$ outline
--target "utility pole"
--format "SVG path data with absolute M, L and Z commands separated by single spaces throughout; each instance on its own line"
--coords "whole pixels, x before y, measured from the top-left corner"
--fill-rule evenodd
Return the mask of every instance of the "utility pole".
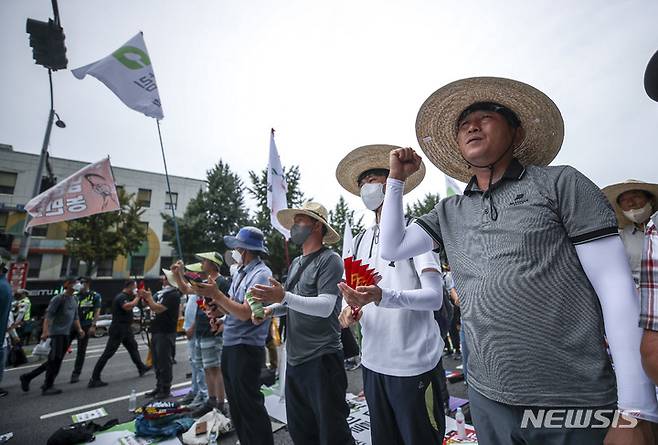
M 42 178 L 45 166 L 52 127 L 56 115 L 57 117 L 57 127 L 65 128 L 64 122 L 60 120 L 54 109 L 52 71 L 67 68 L 66 49 L 64 42 L 65 38 L 60 22 L 57 0 L 51 0 L 55 19 L 44 22 L 28 18 L 26 24 L 26 31 L 30 36 L 30 45 L 33 49 L 33 57 L 36 63 L 47 68 L 48 72 L 50 99 L 50 108 L 36 176 L 33 189 L 32 199 L 40 193 Z M 26 227 L 31 218 L 27 212 L 18 255 L 19 260 L 27 260 L 32 229 Z

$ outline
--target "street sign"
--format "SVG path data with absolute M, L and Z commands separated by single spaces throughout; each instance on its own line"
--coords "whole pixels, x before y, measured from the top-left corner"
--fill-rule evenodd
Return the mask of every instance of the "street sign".
M 29 262 L 17 262 L 11 264 L 8 274 L 8 280 L 14 292 L 15 292 L 19 289 L 24 289 L 26 286 L 26 282 L 29 266 Z

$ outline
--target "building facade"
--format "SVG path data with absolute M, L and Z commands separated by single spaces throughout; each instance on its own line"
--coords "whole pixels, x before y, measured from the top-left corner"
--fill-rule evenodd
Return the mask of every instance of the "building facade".
M 175 250 L 170 243 L 175 243 L 173 232 L 164 227 L 165 223 L 162 214 L 172 212 L 164 174 L 112 166 L 116 185 L 135 197 L 145 211 L 140 218 L 147 227 L 147 239 L 130 258 L 121 257 L 105 261 L 98 265 L 96 278 L 119 279 L 131 276 L 150 278 L 159 276 L 161 267 L 169 267 L 175 254 Z M 15 151 L 11 145 L 0 144 L 0 245 L 17 254 L 26 214 L 23 207 L 31 199 L 40 155 Z M 86 273 L 86 265 L 68 255 L 66 248 L 67 222 L 33 227 L 28 257 L 29 267 L 28 282 L 58 280 L 65 275 L 77 275 Z M 178 216 L 182 216 L 190 200 L 207 187 L 207 181 L 170 175 L 173 206 Z M 49 167 L 53 177 L 59 182 L 90 163 L 73 160 L 49 157 Z M 44 176 L 47 181 L 41 189 L 48 187 L 48 176 Z

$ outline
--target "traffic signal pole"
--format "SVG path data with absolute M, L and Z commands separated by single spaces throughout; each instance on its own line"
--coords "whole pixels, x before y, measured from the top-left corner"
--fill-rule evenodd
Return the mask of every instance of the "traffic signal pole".
M 27 18 L 26 30 L 30 37 L 30 45 L 33 49 L 33 56 L 37 64 L 45 66 L 48 70 L 50 101 L 50 107 L 48 118 L 33 189 L 32 198 L 36 197 L 41 192 L 42 178 L 45 167 L 52 128 L 55 116 L 52 77 L 52 70 L 65 69 L 68 62 L 65 55 L 64 34 L 61 27 L 57 0 L 51 0 L 55 22 L 46 23 Z M 27 260 L 32 229 L 27 227 L 31 217 L 27 211 L 23 228 L 23 236 L 19 245 L 18 260 Z
M 40 193 L 41 184 L 46 161 L 50 137 L 55 114 L 53 99 L 52 72 L 48 68 L 48 73 L 50 89 L 50 108 L 47 125 L 42 146 L 40 157 L 33 189 L 32 198 L 36 196 Z M 18 256 L 19 261 L 22 260 L 27 260 L 32 228 L 27 226 L 32 217 L 26 211 L 26 216 L 24 224 L 23 235 L 21 239 Z

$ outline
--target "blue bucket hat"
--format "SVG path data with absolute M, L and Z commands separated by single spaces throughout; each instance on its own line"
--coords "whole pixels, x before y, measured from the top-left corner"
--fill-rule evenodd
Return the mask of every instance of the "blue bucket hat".
M 224 236 L 224 242 L 227 247 L 231 249 L 240 248 L 252 251 L 257 251 L 266 254 L 270 253 L 264 244 L 264 236 L 262 231 L 256 227 L 248 226 L 240 229 L 236 236 Z

